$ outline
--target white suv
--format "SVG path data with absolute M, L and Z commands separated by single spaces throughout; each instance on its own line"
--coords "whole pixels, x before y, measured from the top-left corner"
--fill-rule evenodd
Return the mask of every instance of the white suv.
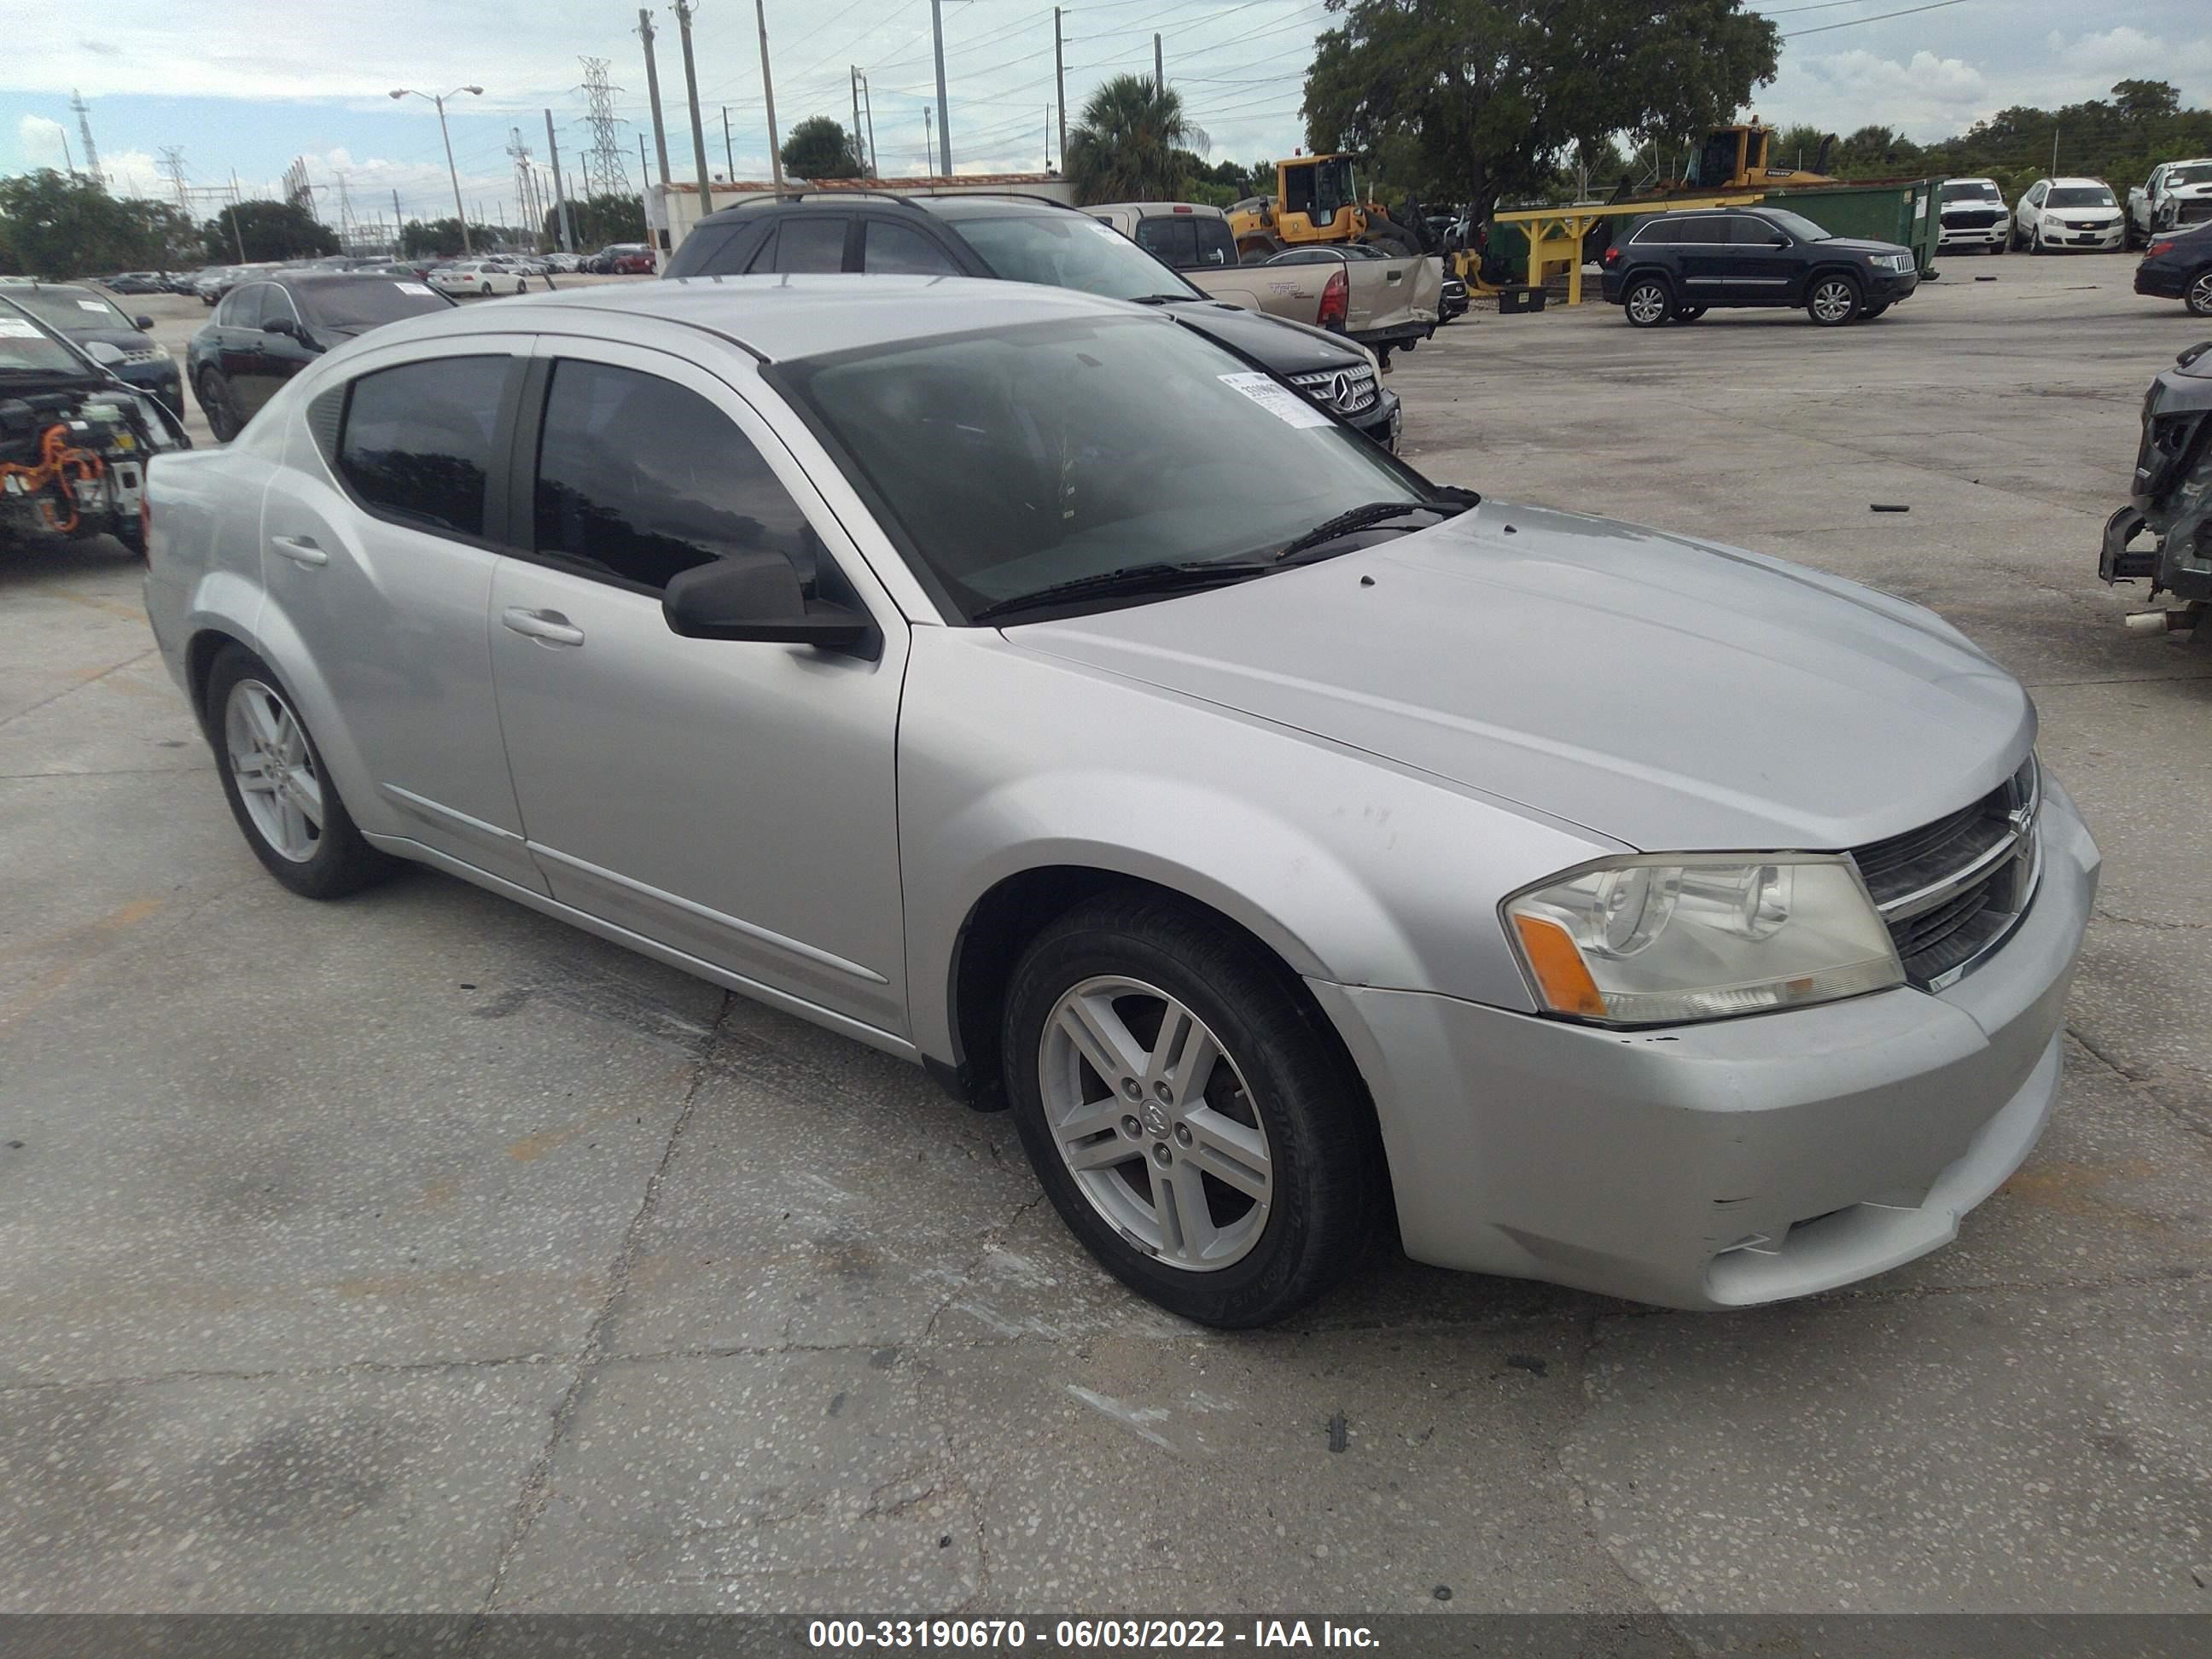
M 1941 185 L 1939 251 L 1959 249 L 2000 254 L 2005 251 L 2008 235 L 2008 217 L 2001 189 L 1992 179 L 1948 179 Z
M 2012 245 L 2039 253 L 2069 248 L 2113 252 L 2122 246 L 2124 216 L 2110 186 L 2100 180 L 2084 178 L 2039 179 L 2021 197 L 2013 215 Z

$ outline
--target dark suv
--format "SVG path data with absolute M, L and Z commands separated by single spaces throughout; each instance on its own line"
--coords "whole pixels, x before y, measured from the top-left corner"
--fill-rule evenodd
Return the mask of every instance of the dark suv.
M 1919 281 L 1914 253 L 1900 245 L 1836 237 L 1809 220 L 1784 209 L 1759 207 L 1669 212 L 1641 219 L 1602 256 L 1602 285 L 1605 301 L 1621 305 L 1631 325 L 1649 328 L 1670 321 L 1692 321 L 1714 307 L 1803 307 L 1814 323 L 1832 327 L 1875 317 L 1913 293 Z
M 1327 331 L 1215 301 L 1137 244 L 1086 214 L 1039 198 L 985 195 L 918 198 L 856 191 L 745 204 L 702 218 L 672 255 L 663 275 L 667 279 L 746 274 L 846 272 L 957 276 L 1030 282 L 1170 307 L 1176 320 L 1255 366 L 1286 380 L 1312 402 L 1386 447 L 1395 449 L 1401 422 L 1399 399 L 1377 382 L 1373 360 L 1359 347 Z

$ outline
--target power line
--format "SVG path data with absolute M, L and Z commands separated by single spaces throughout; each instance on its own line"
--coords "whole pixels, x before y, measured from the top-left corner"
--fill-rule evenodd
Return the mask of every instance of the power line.
M 1924 4 L 1899 10 L 1784 33 L 1782 38 L 1785 40 L 1874 22 L 1942 9 L 1966 3 L 1966 0 L 1933 0 L 1933 3 Z

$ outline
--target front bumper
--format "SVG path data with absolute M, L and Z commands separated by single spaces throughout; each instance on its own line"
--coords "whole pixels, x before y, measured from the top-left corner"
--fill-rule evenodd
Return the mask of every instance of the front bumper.
M 2005 222 L 1985 227 L 1962 227 L 1943 226 L 1939 232 L 1939 250 L 1956 247 L 1972 248 L 1996 248 L 2004 246 L 2008 240 L 2009 227 Z
M 2109 227 L 2086 230 L 2046 228 L 2043 233 L 2044 246 L 2053 249 L 2101 251 L 2115 250 L 2123 246 L 2124 224 L 2116 223 Z
M 1427 994 L 1309 981 L 1367 1079 L 1381 1120 L 1406 1250 L 1416 1259 L 1450 1267 L 1549 1281 L 1665 1306 L 1717 1310 L 1796 1297 L 1846 1284 L 1915 1259 L 1954 1237 L 1960 1217 L 2000 1186 L 2032 1150 L 2057 1097 L 2063 1006 L 2096 887 L 2100 854 L 2071 802 L 2046 772 L 2041 885 L 2013 936 L 1941 994 L 1904 988 L 1806 1010 L 1662 1030 L 1613 1032 Z
M 1376 400 L 1374 404 L 1357 416 L 1346 417 L 1347 422 L 1378 444 L 1395 451 L 1402 426 L 1402 414 L 1401 400 L 1395 392 L 1386 386 L 1378 386 Z
M 1910 296 L 1916 291 L 1920 281 L 1917 270 L 1900 272 L 1876 269 L 1872 274 L 1869 287 L 1868 298 L 1872 303 L 1895 304 Z

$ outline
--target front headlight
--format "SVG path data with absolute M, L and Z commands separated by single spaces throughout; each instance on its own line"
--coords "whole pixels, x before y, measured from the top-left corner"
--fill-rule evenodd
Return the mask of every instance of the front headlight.
M 1514 896 L 1502 906 L 1509 933 L 1542 1006 L 1551 1012 L 1610 1024 L 1638 1025 L 1697 1021 L 1827 1001 L 1901 985 L 1905 977 L 1890 937 L 1850 860 L 1832 855 L 1674 855 L 1604 860 Z
M 155 359 L 162 361 L 173 361 L 173 354 L 167 345 L 157 343 L 153 346 L 153 354 Z

